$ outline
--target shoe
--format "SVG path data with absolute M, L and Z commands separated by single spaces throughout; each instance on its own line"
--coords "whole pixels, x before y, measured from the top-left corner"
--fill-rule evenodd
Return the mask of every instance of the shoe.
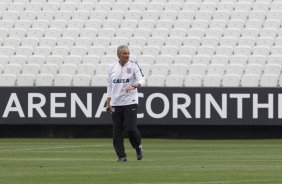
M 140 144 L 139 148 L 136 149 L 137 156 L 137 160 L 141 160 L 143 157 L 144 156 L 142 147 Z
M 125 157 L 119 157 L 117 161 L 118 162 L 126 162 L 127 160 L 127 158 Z

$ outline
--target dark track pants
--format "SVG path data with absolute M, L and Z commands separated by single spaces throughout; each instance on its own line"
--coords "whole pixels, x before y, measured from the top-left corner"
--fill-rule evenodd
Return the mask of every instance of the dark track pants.
M 120 106 L 116 106 L 112 107 L 112 111 L 113 129 L 113 143 L 116 153 L 118 157 L 125 157 L 126 155 L 124 145 L 124 141 L 123 136 L 124 132 L 127 132 L 130 142 L 133 148 L 135 149 L 139 148 L 139 145 L 141 145 L 141 136 L 139 131 L 137 128 L 137 104 L 131 104 L 133 105 Z

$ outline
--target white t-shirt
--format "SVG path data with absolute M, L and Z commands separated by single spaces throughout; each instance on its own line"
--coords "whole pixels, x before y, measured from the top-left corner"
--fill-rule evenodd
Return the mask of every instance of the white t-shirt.
M 144 76 L 139 66 L 136 62 L 128 60 L 130 61 L 126 62 L 123 66 L 117 61 L 112 64 L 111 65 L 109 69 L 108 76 L 107 82 L 108 80 L 107 91 L 107 97 L 111 97 L 111 101 L 110 105 L 113 106 L 120 106 L 134 104 L 138 104 L 138 94 L 137 89 L 130 91 L 132 92 L 126 93 L 125 90 L 126 86 L 132 85 L 130 86 L 132 86 L 136 84 L 136 83 L 140 83 L 142 87 L 143 86 L 145 82 Z

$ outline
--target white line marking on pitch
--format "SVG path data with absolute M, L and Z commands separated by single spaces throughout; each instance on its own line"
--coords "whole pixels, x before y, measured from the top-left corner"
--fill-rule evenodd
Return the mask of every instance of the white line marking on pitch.
M 245 180 L 229 181 L 219 181 L 203 182 L 166 182 L 161 184 L 226 184 L 241 183 L 245 183 L 262 182 L 267 182 L 282 181 L 282 179 L 263 179 L 261 180 Z M 138 184 L 151 184 L 149 183 L 135 183 Z
M 43 150 L 47 150 L 60 149 L 73 148 L 88 147 L 98 147 L 102 145 L 85 145 L 83 146 L 69 146 L 53 147 L 38 148 L 22 149 L 14 149 L 4 150 L 0 150 L 0 153 L 6 152 L 10 152 L 15 151 L 15 152 L 20 151 L 28 151 Z

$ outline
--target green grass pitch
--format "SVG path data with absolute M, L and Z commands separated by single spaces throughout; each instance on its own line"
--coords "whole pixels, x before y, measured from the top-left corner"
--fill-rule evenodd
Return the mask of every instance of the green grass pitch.
M 193 140 L 143 139 L 144 157 L 141 161 L 137 161 L 135 150 L 132 149 L 126 138 L 125 144 L 128 158 L 128 162 L 124 163 L 117 163 L 111 139 L 32 139 L 0 139 L 0 184 L 115 184 L 119 183 L 126 184 L 153 184 L 157 183 L 168 184 L 282 184 L 282 140 Z

